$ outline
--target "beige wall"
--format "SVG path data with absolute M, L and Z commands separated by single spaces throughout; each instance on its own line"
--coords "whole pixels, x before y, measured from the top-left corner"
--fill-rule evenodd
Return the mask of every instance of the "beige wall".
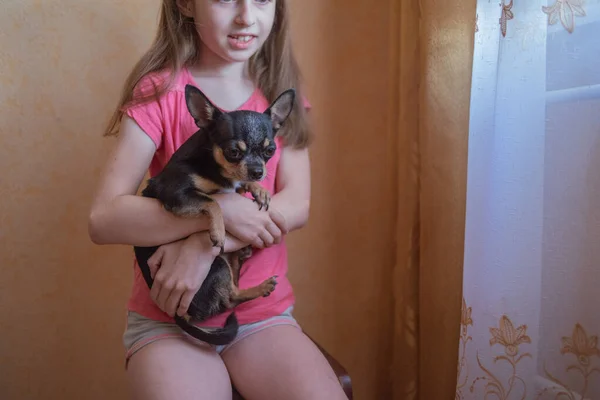
M 103 1 L 3 0 L 0 21 L 0 169 L 4 172 L 0 182 L 0 254 L 4 265 L 0 277 L 0 320 L 2 328 L 0 385 L 4 399 L 125 399 L 121 336 L 130 281 L 130 249 L 124 246 L 98 247 L 89 242 L 86 227 L 88 207 L 98 173 L 112 140 L 100 135 L 126 73 L 154 36 L 158 0 Z M 292 279 L 298 295 L 297 316 L 305 328 L 347 366 L 353 376 L 357 399 L 383 399 L 388 395 L 392 299 L 390 277 L 392 260 L 395 189 L 392 180 L 392 150 L 387 150 L 390 137 L 390 78 L 388 1 L 366 2 L 304 0 L 295 3 L 294 16 L 298 52 L 304 69 L 318 138 L 313 149 L 313 209 L 308 227 L 290 238 Z M 309 19 L 314 19 L 314 28 L 308 28 Z
M 292 277 L 299 299 L 297 315 L 308 331 L 312 333 L 348 367 L 355 380 L 358 399 L 385 399 L 387 395 L 391 357 L 391 317 L 392 295 L 390 278 L 394 244 L 395 200 L 393 149 L 390 134 L 390 94 L 396 90 L 391 81 L 390 26 L 389 1 L 370 2 L 339 0 L 294 2 L 295 31 L 299 55 L 305 70 L 317 137 L 313 151 L 313 196 L 311 220 L 306 229 L 295 234 L 292 246 Z M 309 20 L 315 20 L 314 29 L 306 29 Z

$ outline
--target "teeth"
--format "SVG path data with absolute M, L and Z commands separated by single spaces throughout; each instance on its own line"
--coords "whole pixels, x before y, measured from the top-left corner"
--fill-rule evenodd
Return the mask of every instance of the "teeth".
M 252 36 L 235 36 L 235 39 L 241 42 L 249 42 L 247 41 L 251 40 Z

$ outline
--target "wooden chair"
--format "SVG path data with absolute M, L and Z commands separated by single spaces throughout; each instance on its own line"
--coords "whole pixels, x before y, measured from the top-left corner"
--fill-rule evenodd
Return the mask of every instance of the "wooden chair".
M 315 344 L 323 354 L 329 363 L 336 374 L 338 380 L 349 400 L 353 400 L 352 386 L 350 377 L 348 373 L 342 365 L 313 339 L 311 338 Z M 233 400 L 245 400 L 237 391 L 234 386 L 233 391 Z

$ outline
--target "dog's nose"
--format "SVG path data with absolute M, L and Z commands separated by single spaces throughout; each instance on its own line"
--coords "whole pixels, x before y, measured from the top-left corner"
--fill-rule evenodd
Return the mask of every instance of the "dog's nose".
M 251 179 L 256 180 L 262 178 L 263 174 L 263 168 L 260 166 L 256 166 L 258 167 L 249 167 L 248 170 L 248 174 Z

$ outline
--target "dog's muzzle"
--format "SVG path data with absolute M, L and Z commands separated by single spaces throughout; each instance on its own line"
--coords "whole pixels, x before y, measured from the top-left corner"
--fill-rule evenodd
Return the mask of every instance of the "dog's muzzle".
M 264 173 L 262 165 L 257 165 L 253 166 L 248 166 L 248 177 L 252 180 L 260 180 L 263 176 Z

